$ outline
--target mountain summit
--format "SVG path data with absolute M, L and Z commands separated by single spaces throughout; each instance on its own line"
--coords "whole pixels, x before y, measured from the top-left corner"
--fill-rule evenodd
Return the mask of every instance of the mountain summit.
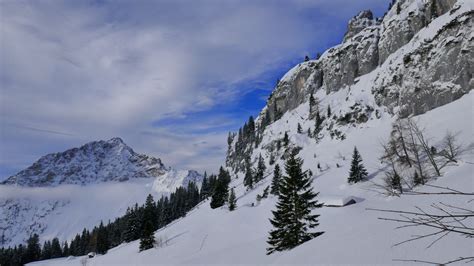
M 156 177 L 164 174 L 167 170 L 160 159 L 145 155 L 136 153 L 132 148 L 125 144 L 121 138 L 116 137 L 106 141 L 103 140 L 90 142 L 78 148 L 74 148 L 58 153 L 54 153 L 43 156 L 29 167 L 10 177 L 2 183 L 5 184 L 15 184 L 21 186 L 36 187 L 55 186 L 63 184 L 78 184 L 83 185 L 94 183 L 113 181 L 123 181 L 133 178 Z

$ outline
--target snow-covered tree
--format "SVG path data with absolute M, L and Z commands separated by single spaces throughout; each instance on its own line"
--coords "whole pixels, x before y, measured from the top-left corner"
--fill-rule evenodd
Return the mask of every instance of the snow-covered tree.
M 144 209 L 143 216 L 143 226 L 141 235 L 140 240 L 140 245 L 139 247 L 140 251 L 146 250 L 152 248 L 153 248 L 155 242 L 154 235 L 154 222 L 155 214 L 154 216 L 155 204 L 153 198 L 151 194 L 150 193 L 147 197 Z
M 271 189 L 270 193 L 274 195 L 278 195 L 279 193 L 279 186 L 281 178 L 281 173 L 280 166 L 277 164 L 276 163 L 273 173 L 273 177 L 271 185 Z
M 280 190 L 276 210 L 272 212 L 274 216 L 270 221 L 274 228 L 270 231 L 267 243 L 271 246 L 267 248 L 267 255 L 277 251 L 289 250 L 297 246 L 322 234 L 324 232 L 314 232 L 313 229 L 319 225 L 318 220 L 319 215 L 313 214 L 312 211 L 317 208 L 321 208 L 323 206 L 315 199 L 319 193 L 314 193 L 311 184 L 311 178 L 302 169 L 303 160 L 299 158 L 293 153 L 285 164 L 286 175 L 282 179 L 280 185 Z
M 231 180 L 230 175 L 222 166 L 219 171 L 219 173 L 215 188 L 211 199 L 210 206 L 214 209 L 223 206 L 228 199 L 229 193 L 229 184 Z
M 313 114 L 314 111 L 317 104 L 317 102 L 315 98 L 311 92 L 309 100 L 309 111 L 310 115 Z
M 350 183 L 356 183 L 362 181 L 366 179 L 368 175 L 367 171 L 362 163 L 362 158 L 356 147 L 354 147 L 354 151 L 353 153 L 350 171 L 348 181 Z
M 263 158 L 260 153 L 258 160 L 256 173 L 255 178 L 255 182 L 257 182 L 261 181 L 264 177 L 265 172 L 266 168 L 266 166 Z
M 251 167 L 250 162 L 247 162 L 246 165 L 244 180 L 244 184 L 248 189 L 252 189 L 253 187 L 254 180 L 253 173 L 253 169 Z
M 302 132 L 303 134 L 303 130 L 302 127 L 300 123 L 298 123 L 297 126 L 297 133 L 301 134 Z
M 229 206 L 229 210 L 231 211 L 235 210 L 237 206 L 236 205 L 236 198 L 235 194 L 234 189 L 233 187 L 230 192 L 229 199 L 228 198 Z
M 319 137 L 319 134 L 323 128 L 324 117 L 321 117 L 319 110 L 316 113 L 315 123 L 315 127 L 313 135 L 315 139 L 316 137 L 317 141 Z
M 285 132 L 284 136 L 283 141 L 284 146 L 288 146 L 289 142 L 289 137 L 288 132 Z

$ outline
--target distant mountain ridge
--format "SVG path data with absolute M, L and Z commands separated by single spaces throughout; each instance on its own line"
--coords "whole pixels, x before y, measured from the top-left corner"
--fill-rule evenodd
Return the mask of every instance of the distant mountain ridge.
M 165 166 L 159 158 L 137 153 L 120 138 L 113 138 L 105 141 L 101 140 L 87 143 L 78 148 L 69 149 L 63 152 L 53 153 L 43 156 L 29 167 L 10 177 L 0 184 L 0 247 L 11 246 L 25 243 L 26 239 L 34 233 L 38 234 L 42 240 L 57 237 L 62 241 L 69 240 L 84 228 L 91 228 L 101 222 L 111 220 L 123 215 L 128 207 L 136 203 L 140 204 L 144 202 L 147 195 L 152 194 L 156 199 L 175 191 L 180 186 L 186 187 L 191 182 L 201 185 L 203 176 L 194 170 L 178 170 Z
M 116 137 L 106 141 L 103 140 L 90 142 L 78 148 L 73 148 L 62 152 L 49 154 L 42 157 L 30 166 L 5 180 L 1 184 L 15 184 L 21 186 L 35 187 L 54 186 L 65 184 L 71 184 L 84 185 L 92 183 L 115 181 L 123 181 L 134 178 L 156 177 L 165 174 L 168 169 L 163 164 L 160 159 L 146 155 L 137 153 L 131 148 L 123 142 L 121 138 Z

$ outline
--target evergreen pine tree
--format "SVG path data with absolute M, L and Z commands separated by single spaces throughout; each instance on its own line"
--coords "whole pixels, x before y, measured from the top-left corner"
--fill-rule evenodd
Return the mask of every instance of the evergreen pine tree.
M 41 260 L 46 260 L 51 259 L 52 253 L 52 251 L 51 242 L 48 240 L 43 243 L 43 244 L 41 252 Z
M 276 164 L 274 169 L 272 182 L 271 185 L 271 191 L 270 193 L 274 195 L 278 195 L 279 193 L 279 186 L 281 178 L 281 173 L 280 166 L 277 164 Z
M 66 257 L 71 255 L 70 252 L 69 246 L 67 241 L 65 241 L 63 247 L 63 256 L 67 256 Z
M 330 105 L 328 105 L 327 108 L 327 117 L 330 118 L 332 113 Z
M 273 152 L 270 153 L 269 164 L 272 165 L 275 163 L 275 156 Z
M 123 234 L 123 240 L 126 242 L 130 242 L 136 240 L 139 235 L 139 223 L 137 213 L 134 209 L 129 208 L 127 211 L 125 218 L 126 220 L 126 228 Z
M 264 190 L 262 194 L 262 198 L 267 198 L 268 196 L 270 187 L 268 185 Z
M 109 242 L 107 230 L 104 226 L 102 220 L 97 231 L 97 252 L 100 254 L 105 254 L 109 248 Z
M 264 177 L 265 172 L 266 168 L 266 166 L 263 158 L 260 153 L 257 165 L 257 171 L 255 177 L 255 182 L 257 182 L 261 181 Z
M 297 133 L 301 134 L 303 131 L 302 127 L 300 123 L 298 123 L 297 126 Z
M 319 135 L 323 127 L 323 125 L 324 117 L 321 117 L 320 114 L 319 110 L 316 112 L 315 127 L 313 135 L 317 140 Z
M 228 198 L 229 204 L 229 210 L 231 211 L 235 210 L 237 206 L 236 205 L 236 198 L 235 193 L 233 187 L 230 192 L 229 199 Z
M 215 190 L 212 196 L 210 204 L 211 208 L 214 209 L 223 206 L 228 199 L 229 195 L 228 187 L 230 182 L 230 174 L 222 167 L 221 166 L 218 178 L 216 182 L 216 185 Z
M 281 180 L 278 200 L 275 211 L 272 211 L 274 217 L 270 221 L 274 228 L 271 232 L 267 242 L 270 246 L 267 250 L 267 255 L 277 251 L 289 250 L 297 246 L 322 234 L 324 232 L 310 232 L 309 230 L 313 229 L 319 225 L 318 220 L 319 215 L 312 214 L 312 210 L 323 206 L 315 199 L 319 193 L 314 193 L 311 184 L 311 179 L 302 169 L 303 160 L 296 157 L 296 153 L 292 153 L 290 157 L 285 164 L 286 175 Z
M 51 243 L 51 258 L 58 258 L 62 256 L 63 254 L 60 243 L 58 239 L 59 238 L 53 238 L 52 242 Z
M 244 184 L 248 189 L 252 189 L 253 187 L 254 179 L 253 175 L 253 171 L 250 164 L 249 160 L 247 158 L 246 162 L 246 166 L 244 180 Z
M 283 141 L 284 146 L 288 146 L 289 142 L 289 139 L 288 132 L 285 132 L 284 136 Z
M 33 234 L 27 241 L 27 245 L 25 253 L 25 259 L 27 260 L 25 263 L 39 260 L 41 255 L 41 248 L 39 242 L 39 237 L 37 234 Z
M 362 159 L 356 147 L 354 147 L 354 151 L 353 153 L 350 171 L 348 181 L 348 183 L 356 183 L 362 181 L 366 179 L 368 175 L 367 171 L 365 168 L 362 163 Z
M 401 193 L 403 193 L 403 191 L 401 183 L 401 178 L 397 172 L 396 173 L 396 170 L 391 179 L 391 185 L 394 190 L 398 190 Z
M 209 184 L 208 182 L 207 173 L 205 173 L 204 176 L 203 180 L 202 180 L 200 196 L 201 196 L 201 200 L 206 199 L 208 197 L 210 190 Z
M 309 61 L 310 59 L 308 55 L 306 55 L 304 59 L 305 62 Z
M 155 242 L 154 237 L 154 223 L 155 215 L 154 211 L 155 209 L 155 205 L 154 200 L 151 194 L 150 193 L 147 197 L 144 209 L 143 218 L 143 222 L 142 220 L 143 227 L 140 239 L 140 243 L 139 250 L 141 251 L 146 250 L 152 248 Z
M 309 105 L 310 109 L 309 111 L 311 115 L 314 111 L 314 109 L 317 103 L 316 104 L 316 99 L 314 97 L 312 93 L 311 92 L 309 100 Z
M 265 115 L 262 122 L 262 130 L 267 126 L 271 124 L 271 120 L 270 113 L 268 110 L 266 110 Z

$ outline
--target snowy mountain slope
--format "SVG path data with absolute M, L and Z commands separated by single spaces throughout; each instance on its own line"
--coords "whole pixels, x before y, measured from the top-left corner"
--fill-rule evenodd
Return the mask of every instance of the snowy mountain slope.
M 409 243 L 395 247 L 393 245 L 408 238 L 412 235 L 420 232 L 413 229 L 395 229 L 398 224 L 378 220 L 383 214 L 366 210 L 366 208 L 381 208 L 413 210 L 414 206 L 427 207 L 432 203 L 439 201 L 459 205 L 473 204 L 462 198 L 418 196 L 386 197 L 372 191 L 368 182 L 348 186 L 346 182 L 350 163 L 341 159 L 341 168 L 334 167 L 339 153 L 349 158 L 354 143 L 358 146 L 373 182 L 379 182 L 383 175 L 380 171 L 381 165 L 378 159 L 380 151 L 377 139 L 387 137 L 391 127 L 391 116 L 386 116 L 378 120 L 370 120 L 364 128 L 353 130 L 346 141 L 334 143 L 331 139 L 322 140 L 317 159 L 328 163 L 331 168 L 322 172 L 317 169 L 315 160 L 311 154 L 301 154 L 305 161 L 305 167 L 311 168 L 316 175 L 313 184 L 316 191 L 320 191 L 320 199 L 337 196 L 358 196 L 359 203 L 341 208 L 325 207 L 316 211 L 321 214 L 319 230 L 325 231 L 323 235 L 287 252 L 265 255 L 267 245 L 266 241 L 271 225 L 268 220 L 277 198 L 271 196 L 257 204 L 256 195 L 261 194 L 265 186 L 269 184 L 270 178 L 265 179 L 262 184 L 248 193 L 242 185 L 242 176 L 234 180 L 231 185 L 235 186 L 238 197 L 238 209 L 231 213 L 225 208 L 213 210 L 209 206 L 209 201 L 205 201 L 183 218 L 155 233 L 156 239 L 162 239 L 164 245 L 138 253 L 138 241 L 122 245 L 111 250 L 107 254 L 87 260 L 87 265 L 141 265 L 162 264 L 166 265 L 183 264 L 201 265 L 218 264 L 247 264 L 251 265 L 274 264 L 292 265 L 299 264 L 377 264 L 398 264 L 392 259 L 422 259 L 434 261 L 443 261 L 472 253 L 472 240 L 455 236 L 448 236 L 441 242 L 428 249 L 429 240 Z M 466 147 L 473 144 L 473 113 L 465 110 L 471 110 L 474 99 L 474 93 L 472 92 L 456 101 L 428 112 L 418 117 L 421 123 L 426 126 L 431 138 L 441 139 L 447 129 L 460 133 L 459 140 Z M 474 169 L 474 154 L 471 149 L 463 155 L 459 163 L 443 169 L 443 176 L 433 182 L 433 184 L 465 190 L 473 187 L 472 173 Z M 81 257 L 71 257 L 33 263 L 30 265 L 81 265 Z M 458 121 L 469 121 L 462 124 Z M 421 186 L 418 190 L 426 190 Z
M 88 143 L 78 148 L 70 149 L 64 152 L 49 154 L 42 157 L 31 166 L 8 178 L 2 184 L 11 184 L 34 187 L 41 186 L 55 186 L 63 184 L 77 184 L 84 185 L 92 183 L 111 181 L 124 181 L 130 178 L 145 177 L 152 177 L 165 174 L 167 170 L 160 159 L 141 154 L 136 153 L 119 138 L 113 138 L 107 141 L 96 141 Z
M 44 156 L 32 166 L 7 180 L 7 185 L 0 185 L 0 246 L 6 246 L 24 243 L 29 236 L 34 233 L 39 234 L 42 240 L 49 240 L 56 237 L 62 240 L 69 240 L 84 228 L 91 228 L 99 224 L 101 220 L 106 222 L 124 214 L 127 208 L 137 203 L 143 203 L 147 195 L 151 193 L 156 198 L 169 194 L 181 186 L 186 186 L 191 181 L 200 184 L 202 176 L 194 170 L 175 170 L 164 166 L 159 159 L 136 153 L 120 139 L 115 138 L 108 141 L 96 141 L 68 151 Z M 54 177 L 49 179 L 43 179 L 48 173 L 55 173 Z
M 418 241 L 395 247 L 393 245 L 419 233 L 418 229 L 394 230 L 399 225 L 377 220 L 383 214 L 365 210 L 369 208 L 413 210 L 414 206 L 428 208 L 431 203 L 441 201 L 461 206 L 474 203 L 461 198 L 418 196 L 387 197 L 374 189 L 373 183 L 382 183 L 386 166 L 379 161 L 382 151 L 381 143 L 387 140 L 392 129 L 392 123 L 399 117 L 414 116 L 424 126 L 432 145 L 437 146 L 448 130 L 455 132 L 466 150 L 459 162 L 442 169 L 442 176 L 431 181 L 433 184 L 471 191 L 473 187 L 474 138 L 474 94 L 472 90 L 472 49 L 472 22 L 474 2 L 465 0 L 454 1 L 448 0 L 400 0 L 400 12 L 395 5 L 381 22 L 354 23 L 356 33 L 341 44 L 326 51 L 319 60 L 311 60 L 294 67 L 282 78 L 256 122 L 258 141 L 247 143 L 236 150 L 237 136 L 232 139 L 226 163 L 235 175 L 231 185 L 236 189 L 238 210 L 230 212 L 225 208 L 211 210 L 207 201 L 202 203 L 184 218 L 156 232 L 155 236 L 162 244 L 152 249 L 138 253 L 138 242 L 124 244 L 111 250 L 105 255 L 87 260 L 89 265 L 191 264 L 344 264 L 394 264 L 393 259 L 422 259 L 440 262 L 472 254 L 472 241 L 452 235 L 430 248 L 426 248 L 430 241 Z M 340 208 L 325 207 L 316 211 L 321 214 L 319 230 L 326 231 L 323 235 L 289 251 L 266 256 L 266 242 L 271 225 L 269 220 L 277 198 L 271 196 L 257 203 L 256 198 L 270 184 L 274 164 L 282 166 L 289 151 L 298 147 L 300 157 L 304 159 L 303 168 L 312 170 L 314 189 L 320 192 L 320 200 L 330 202 L 351 196 L 358 200 L 356 204 Z M 266 178 L 258 183 L 252 191 L 243 186 L 243 168 L 247 156 L 254 167 L 260 154 L 267 165 Z M 369 181 L 351 185 L 347 183 L 351 155 L 356 145 L 369 172 Z M 309 99 L 310 93 L 316 98 L 319 111 L 326 117 L 317 138 L 309 137 L 306 132 L 315 128 L 315 110 L 310 112 Z M 33 263 L 35 265 L 80 265 L 81 257 Z M 276 148 L 287 133 L 289 137 L 288 148 Z M 445 63 L 458 70 L 444 73 Z M 329 105 L 332 115 L 326 115 Z M 298 123 L 303 131 L 298 133 Z M 263 123 L 269 117 L 271 123 Z M 275 164 L 269 163 L 273 157 Z

